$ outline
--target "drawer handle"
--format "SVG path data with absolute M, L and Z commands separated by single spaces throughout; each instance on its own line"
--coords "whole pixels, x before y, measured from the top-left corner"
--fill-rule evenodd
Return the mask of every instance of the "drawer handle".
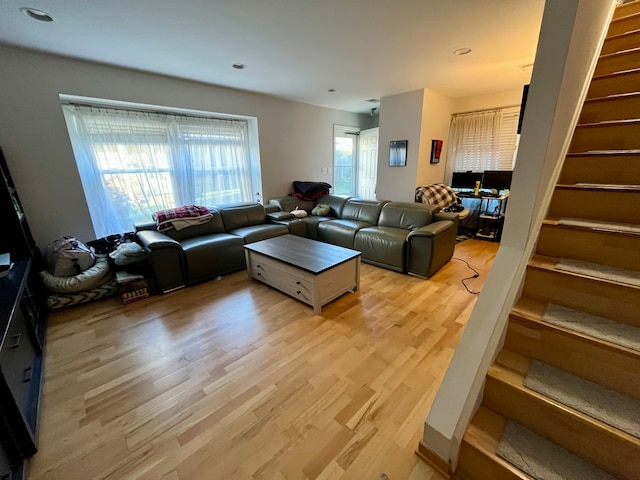
M 302 293 L 299 289 L 296 293 L 299 295 Z
M 259 264 L 257 264 L 256 267 L 258 269 L 260 269 L 264 270 L 264 268 Z
M 13 336 L 14 343 L 8 348 L 14 349 L 19 347 L 21 340 L 21 334 L 19 333 L 14 335 Z
M 28 367 L 24 369 L 23 374 L 22 380 L 24 384 L 25 383 L 29 382 L 31 380 L 32 368 L 33 367 Z

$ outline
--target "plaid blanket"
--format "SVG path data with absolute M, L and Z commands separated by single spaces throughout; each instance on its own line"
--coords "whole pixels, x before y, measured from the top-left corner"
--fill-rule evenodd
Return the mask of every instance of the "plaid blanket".
M 442 184 L 432 184 L 430 185 L 421 186 L 416 188 L 415 197 L 415 202 L 434 204 L 439 206 L 443 209 L 453 204 L 457 203 L 457 196 L 450 186 Z
M 172 228 L 181 229 L 188 226 L 200 224 L 208 222 L 212 216 L 210 210 L 203 206 L 189 205 L 179 207 L 170 209 L 160 210 L 154 213 L 152 217 L 156 222 L 157 230 L 161 232 Z

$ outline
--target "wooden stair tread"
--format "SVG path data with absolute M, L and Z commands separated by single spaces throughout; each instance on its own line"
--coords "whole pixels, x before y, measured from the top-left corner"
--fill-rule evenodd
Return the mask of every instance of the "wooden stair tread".
M 588 104 L 604 102 L 618 100 L 622 100 L 627 99 L 636 98 L 640 97 L 640 92 L 628 92 L 624 93 L 613 94 L 609 95 L 600 97 L 589 98 L 585 100 L 584 104 Z
M 640 192 L 640 185 L 626 185 L 604 184 L 587 183 L 589 184 L 557 184 L 555 188 L 558 190 L 603 191 L 604 192 Z
M 592 81 L 596 81 L 608 78 L 620 76 L 632 75 L 640 72 L 640 68 L 634 68 L 628 70 L 606 73 L 598 74 L 593 76 Z
M 640 294 L 640 287 L 632 284 L 617 281 L 595 276 L 572 272 L 570 271 L 557 268 L 558 263 L 560 262 L 560 258 L 536 254 L 530 260 L 528 264 L 530 267 L 572 277 L 584 278 L 605 284 L 618 286 L 631 289 L 631 291 L 636 291 Z
M 493 468 L 494 478 L 520 480 L 534 480 L 530 476 L 519 470 L 514 466 L 497 455 L 498 446 L 506 422 L 506 418 L 480 405 L 463 437 L 460 461 L 456 470 L 456 479 L 460 473 L 461 478 L 482 478 L 477 475 L 489 475 L 488 469 Z M 466 446 L 470 447 L 476 455 L 472 455 Z
M 613 40 L 630 36 L 635 34 L 640 33 L 640 29 L 636 29 L 624 32 L 623 32 L 609 36 L 606 37 L 605 41 Z
M 635 0 L 637 1 L 628 2 L 624 4 L 617 6 L 614 11 L 612 19 L 612 22 L 621 18 L 624 18 L 634 14 L 640 12 L 640 0 Z
M 635 151 L 623 150 L 613 150 L 611 151 L 595 151 L 568 153 L 567 157 L 591 157 L 614 156 L 619 156 L 640 157 L 640 150 Z
M 594 221 L 592 226 L 582 225 L 573 225 L 561 223 L 561 219 L 551 217 L 544 220 L 542 224 L 545 226 L 567 230 L 594 232 L 619 236 L 629 236 L 634 238 L 640 236 L 640 232 L 635 232 L 624 230 L 616 230 L 614 223 L 606 224 Z M 587 221 L 587 218 L 582 220 Z
M 599 122 L 585 123 L 577 124 L 576 128 L 586 129 L 590 128 L 611 127 L 615 127 L 623 125 L 635 125 L 640 124 L 640 119 L 626 119 L 622 120 L 610 120 Z
M 542 301 L 522 296 L 515 304 L 510 313 L 510 319 L 533 328 L 542 329 L 553 331 L 563 336 L 572 337 L 591 344 L 594 347 L 601 348 L 634 358 L 640 363 L 640 352 L 616 343 L 611 342 L 601 338 L 568 328 L 558 324 L 545 321 L 543 317 L 548 303 Z
M 605 59 L 609 59 L 617 57 L 622 56 L 638 53 L 640 53 L 640 47 L 634 47 L 636 48 L 632 48 L 625 50 L 600 55 L 599 59 L 601 60 Z M 624 32 L 624 34 L 616 34 L 618 35 L 622 35 L 632 33 L 630 32 Z M 612 38 L 614 37 L 609 37 L 606 39 Z
M 640 233 L 634 230 L 640 227 L 640 225 L 618 222 L 609 222 L 587 218 L 558 217 L 550 216 L 541 222 L 544 225 L 575 230 L 581 230 L 586 231 L 608 233 L 618 235 L 627 235 L 635 237 Z

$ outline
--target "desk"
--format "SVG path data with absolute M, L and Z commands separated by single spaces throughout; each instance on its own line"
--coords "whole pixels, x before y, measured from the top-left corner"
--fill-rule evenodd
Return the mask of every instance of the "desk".
M 500 241 L 505 217 L 508 198 L 508 194 L 499 196 L 483 194 L 475 195 L 471 192 L 456 192 L 456 195 L 464 202 L 466 199 L 468 204 L 477 204 L 477 207 L 467 206 L 473 213 L 463 225 L 461 222 L 461 228 L 466 229 L 476 238 L 481 238 L 491 240 Z M 491 201 L 497 201 L 496 205 L 493 207 Z

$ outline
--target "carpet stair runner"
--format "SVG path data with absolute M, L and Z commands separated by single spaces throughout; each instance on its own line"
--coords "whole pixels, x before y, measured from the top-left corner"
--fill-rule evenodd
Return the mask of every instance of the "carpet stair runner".
M 640 109 L 640 0 L 617 7 L 569 150 L 552 197 L 547 217 L 541 228 L 536 251 L 528 263 L 522 293 L 511 310 L 503 347 L 487 374 L 482 402 L 463 437 L 454 477 L 464 479 L 640 479 L 640 291 Z

